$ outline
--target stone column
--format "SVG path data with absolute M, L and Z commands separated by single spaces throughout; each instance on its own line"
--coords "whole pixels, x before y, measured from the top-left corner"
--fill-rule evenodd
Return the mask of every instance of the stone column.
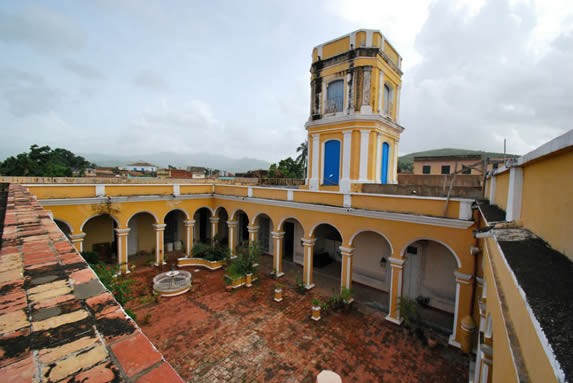
M 153 224 L 153 227 L 156 234 L 156 260 L 155 265 L 158 266 L 166 263 L 164 260 L 164 231 L 167 224 Z
M 76 249 L 80 254 L 83 250 L 83 242 L 86 235 L 87 234 L 82 232 L 82 233 L 70 235 L 70 240 L 73 245 Z
M 120 270 L 120 273 L 129 273 L 130 271 L 128 265 L 128 256 L 127 241 L 127 237 L 130 231 L 130 228 L 117 228 L 113 230 L 115 230 L 117 239 L 117 250 L 118 262 Z
M 304 248 L 304 259 L 303 276 L 303 280 L 305 284 L 306 289 L 311 289 L 315 286 L 313 282 L 313 255 L 314 245 L 317 239 L 311 238 L 303 238 L 302 240 Z
M 470 315 L 471 311 L 473 290 L 473 276 L 469 274 L 465 274 L 457 271 L 455 272 L 456 284 L 456 295 L 453 330 L 452 335 L 450 335 L 449 344 L 460 348 L 460 335 L 462 319 Z
M 248 225 L 247 227 L 249 234 L 249 242 L 252 243 L 256 243 L 258 238 L 258 234 L 259 226 L 255 225 Z
M 276 232 L 272 231 L 271 235 L 274 242 L 273 255 L 273 268 L 275 273 L 275 277 L 280 277 L 284 275 L 284 273 L 282 270 L 283 245 L 283 243 L 285 232 Z
M 235 254 L 236 250 L 236 245 L 238 221 L 229 221 L 228 219 L 227 223 L 228 229 L 228 241 L 229 253 L 232 258 Z
M 218 232 L 218 225 L 220 218 L 218 217 L 210 217 L 209 220 L 211 224 L 211 240 L 213 241 Z
M 402 295 L 403 275 L 403 266 L 406 259 L 400 258 L 389 257 L 388 260 L 390 264 L 391 268 L 391 279 L 389 301 L 389 312 L 385 319 L 392 322 L 397 324 L 401 324 L 403 320 L 400 315 L 399 309 L 398 305 L 399 299 Z
M 354 248 L 350 247 L 346 247 L 340 246 L 339 248 L 341 252 L 342 257 L 341 280 L 341 288 L 351 289 L 352 283 L 352 265 L 353 259 L 352 259 Z
M 186 256 L 191 258 L 192 254 L 192 248 L 194 241 L 194 230 L 195 220 L 185 220 L 184 223 L 186 230 Z

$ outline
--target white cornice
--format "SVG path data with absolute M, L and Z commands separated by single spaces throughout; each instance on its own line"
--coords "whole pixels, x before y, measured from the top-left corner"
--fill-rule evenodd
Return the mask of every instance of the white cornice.
M 391 120 L 381 115 L 377 114 L 349 114 L 345 115 L 341 115 L 326 117 L 317 120 L 305 122 L 305 127 L 307 130 L 310 128 L 323 125 L 339 123 L 348 122 L 373 121 L 379 122 L 388 126 L 394 129 L 399 133 L 403 132 L 405 128 Z

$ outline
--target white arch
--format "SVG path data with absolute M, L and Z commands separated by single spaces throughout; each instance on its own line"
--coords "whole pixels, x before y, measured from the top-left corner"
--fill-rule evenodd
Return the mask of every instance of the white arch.
M 436 242 L 447 248 L 454 257 L 456 261 L 458 269 L 462 267 L 461 261 L 457 254 L 453 250 L 450 246 L 443 242 L 439 240 L 433 239 L 431 238 L 421 237 L 408 242 L 402 249 L 400 253 L 401 256 L 404 256 L 407 247 L 418 241 L 423 241 L 423 240 Z
M 129 225 L 130 220 L 136 215 L 138 214 L 145 213 L 149 214 L 154 217 L 155 221 L 156 224 L 160 223 L 160 222 L 155 214 L 151 212 L 146 210 L 141 210 L 143 211 L 139 211 L 133 214 L 128 218 L 126 223 Z
M 167 216 L 167 215 L 171 213 L 171 212 L 178 211 L 182 212 L 185 216 L 186 219 L 189 220 L 189 216 L 187 212 L 184 209 L 180 208 L 175 208 L 170 210 L 163 216 L 163 220 L 162 222 L 164 223 Z
M 228 219 L 232 221 L 236 220 L 237 217 L 236 216 L 238 212 L 243 212 L 247 217 L 248 220 L 248 216 L 249 217 L 245 210 L 240 208 L 236 208 L 232 213 L 228 218 Z
M 111 217 L 118 227 L 121 227 L 119 220 L 114 216 L 112 214 L 106 213 L 101 213 L 103 214 L 98 214 L 91 216 L 85 220 L 83 222 L 80 228 L 81 231 L 84 232 L 84 227 L 87 222 L 92 219 L 101 216 L 107 216 Z
M 260 211 L 261 212 L 257 212 L 253 217 L 253 218 L 250 222 L 250 224 L 255 225 L 256 223 L 257 218 L 258 218 L 263 215 L 269 218 L 269 219 L 273 225 L 271 226 L 273 226 L 272 230 L 274 230 L 274 223 L 272 217 L 268 214 L 264 212 Z
M 53 219 L 54 223 L 55 221 L 59 221 L 66 225 L 71 234 L 75 233 L 73 231 L 72 225 L 71 225 L 65 220 L 58 218 L 54 217 Z
M 356 237 L 362 233 L 368 232 L 372 232 L 377 234 L 383 238 L 389 245 L 391 252 L 392 255 L 393 253 L 393 247 L 391 242 L 387 237 L 387 236 L 376 230 L 368 228 L 364 228 L 366 229 L 361 229 L 354 234 L 351 238 L 349 242 L 349 246 L 353 247 L 353 243 L 356 238 Z
M 221 209 L 225 210 L 225 211 L 227 214 L 228 217 L 229 215 L 228 211 L 226 207 L 222 205 L 218 205 L 213 211 L 213 215 L 216 216 L 218 216 L 220 213 Z
M 202 206 L 198 208 L 194 211 L 192 216 L 194 217 L 197 212 L 202 209 L 204 208 L 210 211 L 212 217 L 213 215 L 214 217 L 214 213 L 213 209 L 207 206 Z
M 328 222 L 319 222 L 312 227 L 309 233 L 309 237 L 313 237 L 314 235 L 315 229 L 319 226 L 323 224 L 331 226 L 335 228 L 340 236 L 342 244 L 344 244 L 344 237 L 341 232 L 339 228 L 334 225 Z
M 295 221 L 300 225 L 303 230 L 303 237 L 305 231 L 304 226 L 298 218 L 294 216 L 288 216 L 286 217 L 281 219 L 277 227 L 277 230 L 280 231 L 283 229 L 283 226 L 286 221 L 290 219 Z

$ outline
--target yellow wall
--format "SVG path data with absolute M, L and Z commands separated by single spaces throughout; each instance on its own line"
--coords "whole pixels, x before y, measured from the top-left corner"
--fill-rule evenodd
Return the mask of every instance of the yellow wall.
M 405 212 L 403 213 L 414 212 L 417 214 L 435 216 L 444 216 L 444 209 L 446 206 L 446 199 L 432 199 L 412 198 L 397 196 L 390 196 L 388 195 L 382 196 L 366 194 L 354 194 L 352 197 L 352 207 L 358 209 L 379 210 L 397 212 Z M 447 205 L 447 208 L 445 216 L 451 218 L 458 218 L 459 214 L 459 201 L 455 200 L 450 200 Z
M 108 216 L 99 216 L 90 220 L 86 223 L 84 227 L 84 231 L 86 234 L 83 244 L 83 251 L 93 251 L 93 245 L 101 243 L 112 243 L 114 238 L 113 223 L 112 219 Z
M 152 252 L 156 245 L 156 235 L 152 225 L 155 224 L 155 220 L 153 216 L 144 213 L 142 214 L 138 214 L 131 219 L 137 219 L 137 234 L 138 242 L 137 240 L 138 251 L 144 251 L 150 253 Z
M 495 204 L 505 211 L 507 210 L 507 200 L 509 184 L 509 171 L 507 171 L 502 173 L 495 176 L 496 178 L 494 201 Z
M 564 254 L 573 260 L 573 207 L 573 176 L 573 149 L 527 164 L 523 168 L 523 185 L 521 219 L 523 225 L 544 239 L 556 250 Z
M 512 352 L 509 339 L 511 339 L 506 327 L 511 325 L 513 336 L 519 340 L 520 355 L 513 356 L 522 358 L 531 382 L 558 382 L 545 352 L 524 300 L 519 289 L 498 248 L 495 238 L 487 238 L 486 243 L 486 256 L 485 275 L 488 285 L 487 309 L 491 310 L 494 327 L 493 343 L 494 347 L 494 381 L 506 382 L 515 381 L 517 372 L 512 362 Z
M 441 166 L 450 166 L 450 174 L 453 174 L 457 166 L 458 171 L 461 171 L 463 166 L 478 166 L 481 170 L 481 165 L 477 165 L 475 164 L 481 161 L 479 159 L 465 160 L 446 159 L 442 160 L 436 159 L 438 160 L 414 160 L 413 169 L 413 174 L 423 174 L 423 166 L 427 165 L 431 166 L 431 172 L 428 174 L 441 174 Z M 483 174 L 480 170 L 472 168 L 470 174 Z
M 71 198 L 81 198 L 94 197 L 96 196 L 95 185 L 47 185 L 39 184 L 37 185 L 27 185 L 29 191 L 39 199 L 48 199 Z
M 350 41 L 348 36 L 347 36 L 330 43 L 323 46 L 323 53 L 322 60 L 345 52 L 349 50 L 350 45 Z
M 173 185 L 146 185 L 143 188 L 142 185 L 106 185 L 105 191 L 107 196 L 118 196 L 141 195 L 167 195 L 173 193 Z

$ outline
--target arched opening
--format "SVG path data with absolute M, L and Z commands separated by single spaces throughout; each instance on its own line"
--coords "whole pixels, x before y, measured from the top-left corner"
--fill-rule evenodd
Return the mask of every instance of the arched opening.
M 342 243 L 342 237 L 339 231 L 334 226 L 324 223 L 317 226 L 314 230 L 314 236 L 316 240 L 313 253 L 313 279 L 316 285 L 322 289 L 327 289 L 329 292 L 333 290 L 337 293 L 340 289 L 341 269 L 341 260 L 340 247 Z
M 272 220 L 268 215 L 264 214 L 259 214 L 255 219 L 255 225 L 259 227 L 258 232 L 258 243 L 263 254 L 272 255 L 273 253 L 274 245 L 271 233 L 273 232 L 274 226 Z
M 128 222 L 128 226 L 130 230 L 127 237 L 127 245 L 129 260 L 130 263 L 140 266 L 153 262 L 155 259 L 156 235 L 153 226 L 156 222 L 156 218 L 151 214 L 147 212 L 140 212 L 133 215 Z
M 81 229 L 86 235 L 83 242 L 83 252 L 92 253 L 93 258 L 87 262 L 97 261 L 110 264 L 117 264 L 117 245 L 116 234 L 114 229 L 117 228 L 117 222 L 110 214 L 103 214 L 91 218 L 86 221 Z
M 339 184 L 340 164 L 340 141 L 336 140 L 330 140 L 325 142 L 324 147 L 324 154 L 323 181 L 323 185 L 328 186 L 337 185 Z
M 283 243 L 283 261 L 292 262 L 300 265 L 304 265 L 304 249 L 302 244 L 302 240 L 304 237 L 304 230 L 299 221 L 294 218 L 288 218 L 282 222 L 282 230 L 285 233 Z
M 164 245 L 166 261 L 173 260 L 184 256 L 186 235 L 185 221 L 187 217 L 183 211 L 179 210 L 171 210 L 165 217 L 164 222 L 166 226 L 164 234 Z
M 229 236 L 229 232 L 227 223 L 228 219 L 228 214 L 225 208 L 221 207 L 216 210 L 216 215 L 219 219 L 217 233 L 216 238 L 219 243 L 224 246 L 228 245 Z
M 54 219 L 54 221 L 58 227 L 64 234 L 68 239 L 69 239 L 72 233 L 72 231 L 69 225 L 63 221 L 62 220 Z
M 381 183 L 383 184 L 387 184 L 388 182 L 388 178 L 389 156 L 389 152 L 390 148 L 388 143 L 384 142 L 382 146 L 382 154 L 381 175 Z
M 249 231 L 248 233 L 249 220 L 248 216 L 243 210 L 237 210 L 234 215 L 235 220 L 238 221 L 237 236 L 237 246 L 243 246 L 244 244 L 248 244 L 249 240 Z
M 453 325 L 456 295 L 456 287 L 455 272 L 458 268 L 457 259 L 450 249 L 436 241 L 423 239 L 416 241 L 407 246 L 404 252 L 405 259 L 403 277 L 402 296 L 415 300 L 418 304 L 418 310 L 424 320 L 438 327 L 446 332 L 451 332 Z
M 210 218 L 212 215 L 210 209 L 204 207 L 197 210 L 194 215 L 195 225 L 195 229 L 194 237 L 196 242 L 206 243 L 210 243 L 211 235 L 211 227 Z

